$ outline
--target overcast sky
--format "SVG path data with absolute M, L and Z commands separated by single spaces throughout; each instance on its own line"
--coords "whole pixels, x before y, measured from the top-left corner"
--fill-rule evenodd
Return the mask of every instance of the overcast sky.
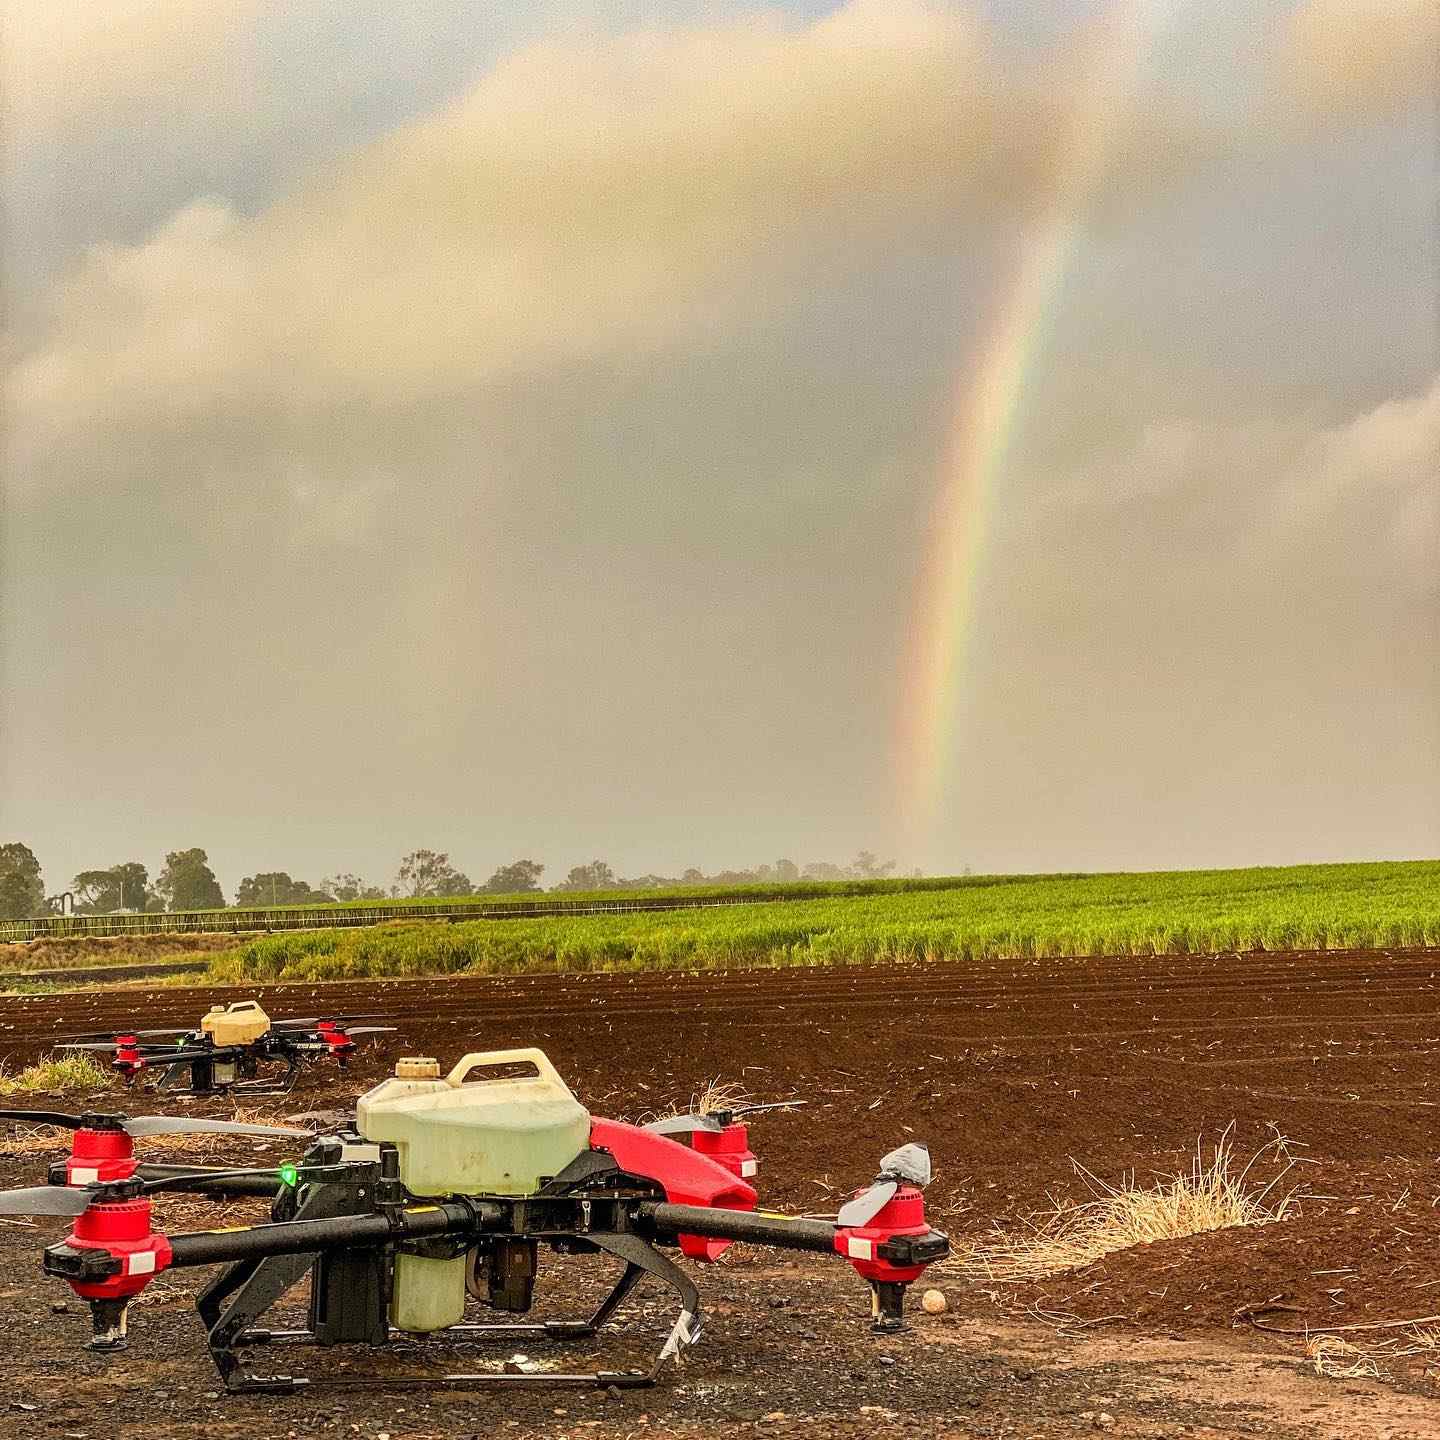
M 107 0 L 103 6 L 7 0 L 3 43 L 6 450 L 0 584 L 0 839 L 30 843 L 53 891 L 79 869 L 203 845 L 227 890 L 261 868 L 390 880 L 401 852 L 433 845 L 478 879 L 520 854 L 547 862 L 547 880 L 596 855 L 626 874 L 847 857 L 864 846 L 926 871 L 1148 867 L 1440 855 L 1440 144 L 1435 0 L 859 0 L 762 6 L 718 0 Z M 1020 324 L 1006 424 L 986 438 L 993 461 L 954 635 L 942 752 L 905 755 L 906 653 L 930 605 L 921 576 L 937 510 L 972 442 L 961 398 L 986 379 L 1006 316 Z M 1065 237 L 1040 303 L 1019 306 L 1015 277 L 1050 238 Z

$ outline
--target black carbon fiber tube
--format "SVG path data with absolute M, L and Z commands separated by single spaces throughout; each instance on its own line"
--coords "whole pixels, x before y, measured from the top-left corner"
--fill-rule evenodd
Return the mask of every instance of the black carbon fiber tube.
M 504 1225 L 508 1216 L 504 1207 L 478 1202 L 473 1205 L 447 1202 L 397 1213 L 398 1227 L 389 1216 L 379 1214 L 269 1223 L 231 1230 L 189 1232 L 170 1236 L 173 1266 L 202 1265 L 270 1255 L 297 1254 L 339 1247 L 378 1245 L 390 1240 L 400 1241 Z
M 641 1204 L 636 1211 L 636 1228 L 657 1238 L 673 1239 L 682 1234 L 721 1239 L 730 1239 L 780 1248 L 825 1253 L 833 1253 L 836 1228 L 834 1222 L 661 1202 Z
M 209 1196 L 259 1197 L 270 1198 L 277 1194 L 282 1184 L 275 1170 L 248 1175 L 219 1179 L 221 1172 L 205 1167 L 143 1163 L 137 1167 L 137 1175 L 144 1180 L 186 1180 L 195 1183 L 168 1187 L 172 1190 Z

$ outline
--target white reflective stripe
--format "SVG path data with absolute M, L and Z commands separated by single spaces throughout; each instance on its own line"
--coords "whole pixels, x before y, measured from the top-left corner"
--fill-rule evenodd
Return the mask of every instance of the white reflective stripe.
M 129 1275 L 155 1273 L 157 1262 L 155 1251 L 140 1251 L 131 1253 L 128 1258 L 127 1268 Z
M 87 1184 L 97 1182 L 99 1178 L 98 1169 L 83 1167 L 72 1167 L 70 1171 L 70 1183 L 74 1185 Z
M 874 1245 L 872 1241 L 854 1236 L 846 1236 L 847 1257 L 853 1259 L 870 1260 L 874 1258 Z
M 749 1178 L 755 1175 L 758 1169 L 758 1161 L 752 1160 L 741 1161 L 741 1178 Z

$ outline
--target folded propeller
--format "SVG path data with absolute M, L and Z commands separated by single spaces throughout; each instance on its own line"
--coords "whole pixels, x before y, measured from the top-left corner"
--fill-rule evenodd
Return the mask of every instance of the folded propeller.
M 705 1112 L 696 1112 L 666 1117 L 648 1123 L 641 1128 L 665 1136 L 701 1131 L 719 1132 L 742 1116 L 771 1110 L 796 1108 L 807 1104 L 805 1100 L 788 1100 L 779 1102 L 740 1104 Z
M 905 1183 L 924 1190 L 932 1178 L 932 1167 L 928 1147 L 922 1143 L 908 1143 L 884 1155 L 880 1163 L 880 1169 L 875 1181 L 840 1208 L 836 1219 L 841 1227 L 863 1227 L 878 1214 Z
M 153 1115 L 130 1117 L 113 1113 L 87 1113 L 79 1115 L 55 1111 L 0 1109 L 0 1120 L 99 1131 L 121 1131 L 133 1138 L 163 1134 L 217 1133 L 308 1138 L 310 1132 L 292 1127 L 264 1125 L 199 1117 Z
M 0 1121 L 11 1121 L 97 1132 L 119 1132 L 133 1138 L 165 1134 L 223 1133 L 266 1137 L 309 1138 L 310 1132 L 288 1126 L 274 1126 L 199 1117 L 152 1115 L 131 1117 L 110 1113 L 89 1113 L 78 1115 L 56 1111 L 0 1109 Z M 0 1214 L 78 1216 L 97 1200 L 111 1196 L 118 1199 L 130 1198 L 164 1186 L 164 1181 L 140 1182 L 130 1179 L 96 1183 L 83 1187 L 51 1185 L 0 1191 Z M 225 1175 L 250 1172 L 215 1172 Z
M 196 1184 L 197 1176 L 186 1175 L 147 1180 L 135 1178 L 90 1183 L 84 1186 L 43 1185 L 0 1192 L 0 1214 L 77 1218 L 95 1203 L 120 1203 L 167 1189 L 192 1188 Z M 199 1178 L 205 1181 L 228 1180 L 260 1174 L 271 1175 L 274 1170 L 253 1167 L 244 1169 L 207 1171 Z

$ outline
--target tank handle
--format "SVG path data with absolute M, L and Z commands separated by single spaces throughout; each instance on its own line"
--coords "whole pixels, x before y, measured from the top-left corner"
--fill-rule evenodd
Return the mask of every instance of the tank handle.
M 253 999 L 232 1002 L 226 1013 L 233 1014 L 260 1010 L 259 1002 Z
M 529 1062 L 534 1065 L 542 1078 L 548 1080 L 569 1094 L 569 1088 L 544 1052 L 537 1048 L 530 1047 L 486 1052 L 475 1052 L 465 1055 L 454 1067 L 446 1078 L 446 1084 L 458 1088 L 474 1068 L 489 1067 Z

